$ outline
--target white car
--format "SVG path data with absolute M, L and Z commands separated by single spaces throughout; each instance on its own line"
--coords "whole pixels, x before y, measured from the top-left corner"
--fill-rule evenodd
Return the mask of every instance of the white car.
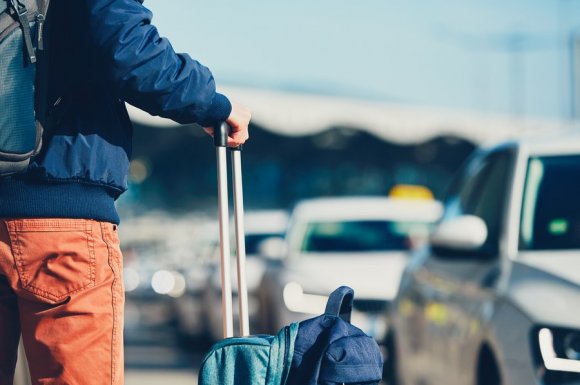
M 417 253 L 410 261 L 402 279 L 397 297 L 392 307 L 392 333 L 388 339 L 389 355 L 385 371 L 391 378 L 390 383 L 436 385 L 580 385 L 580 133 L 568 133 L 557 137 L 516 141 L 479 151 L 470 159 L 457 179 L 446 200 L 444 217 L 433 233 L 429 247 Z
M 303 320 L 323 313 L 327 295 L 339 286 L 346 285 L 352 287 L 355 292 L 353 323 L 381 342 L 386 329 L 385 320 L 386 308 L 395 295 L 401 274 L 407 261 L 407 252 L 412 244 L 426 238 L 429 228 L 441 215 L 441 204 L 431 200 L 411 200 L 377 197 L 346 197 L 342 198 L 324 198 L 301 201 L 294 209 L 286 238 L 287 248 L 284 259 L 270 267 L 264 276 L 260 289 L 260 311 L 264 329 L 271 333 L 288 323 Z

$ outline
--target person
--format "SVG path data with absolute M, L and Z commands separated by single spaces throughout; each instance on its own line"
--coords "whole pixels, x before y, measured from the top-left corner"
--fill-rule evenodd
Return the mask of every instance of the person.
M 26 172 L 0 178 L 0 327 L 0 384 L 12 384 L 19 340 L 22 336 L 33 384 L 119 385 L 123 383 L 123 311 L 124 301 L 122 257 L 117 232 L 119 220 L 114 201 L 127 189 L 127 174 L 131 152 L 132 128 L 124 103 L 129 103 L 154 115 L 159 115 L 184 124 L 197 123 L 205 128 L 226 120 L 232 129 L 229 139 L 229 146 L 239 146 L 248 139 L 249 111 L 216 91 L 215 82 L 210 70 L 184 54 L 175 53 L 169 41 L 160 37 L 157 30 L 151 23 L 152 13 L 137 0 L 52 0 L 47 17 L 48 56 L 47 97 L 51 124 L 45 127 L 42 150 L 31 162 Z M 209 30 L 206 37 L 196 36 L 191 39 L 212 38 Z M 191 165 L 192 170 L 205 165 Z

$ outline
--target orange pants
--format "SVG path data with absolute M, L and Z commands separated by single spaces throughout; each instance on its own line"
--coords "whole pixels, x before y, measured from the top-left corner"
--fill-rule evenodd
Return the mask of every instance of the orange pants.
M 22 334 L 33 385 L 123 385 L 123 318 L 124 296 L 122 277 L 122 259 L 116 225 L 89 220 L 69 219 L 12 219 L 0 221 L 0 385 L 12 385 L 19 339 Z

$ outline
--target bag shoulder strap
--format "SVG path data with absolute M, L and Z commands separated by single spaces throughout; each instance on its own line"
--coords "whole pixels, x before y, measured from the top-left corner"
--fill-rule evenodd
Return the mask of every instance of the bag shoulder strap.
M 37 119 L 44 130 L 49 129 L 48 119 L 49 103 L 48 91 L 49 73 L 49 61 L 50 41 L 51 17 L 47 18 L 49 11 L 50 0 L 36 0 L 39 8 L 38 28 L 37 51 L 37 55 L 39 59 L 37 67 L 36 80 L 35 105 L 36 115 Z

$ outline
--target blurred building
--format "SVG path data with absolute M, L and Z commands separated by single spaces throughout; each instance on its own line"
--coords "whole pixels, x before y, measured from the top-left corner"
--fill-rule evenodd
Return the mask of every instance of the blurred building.
M 561 123 L 544 120 L 517 120 L 512 117 L 491 117 L 460 111 L 314 95 L 237 88 L 224 90 L 226 94 L 250 107 L 253 113 L 251 137 L 244 154 L 244 184 L 247 207 L 255 208 L 288 207 L 299 199 L 317 196 L 363 195 L 386 195 L 392 186 L 400 183 L 426 185 L 438 198 L 442 195 L 452 175 L 476 146 L 487 142 L 519 136 L 526 133 L 560 128 Z M 215 163 L 212 143 L 202 130 L 195 125 L 180 127 L 171 121 L 152 116 L 130 107 L 130 113 L 135 125 L 134 161 L 131 168 L 132 187 L 121 205 L 138 210 L 143 205 L 174 209 L 201 209 L 215 207 Z

